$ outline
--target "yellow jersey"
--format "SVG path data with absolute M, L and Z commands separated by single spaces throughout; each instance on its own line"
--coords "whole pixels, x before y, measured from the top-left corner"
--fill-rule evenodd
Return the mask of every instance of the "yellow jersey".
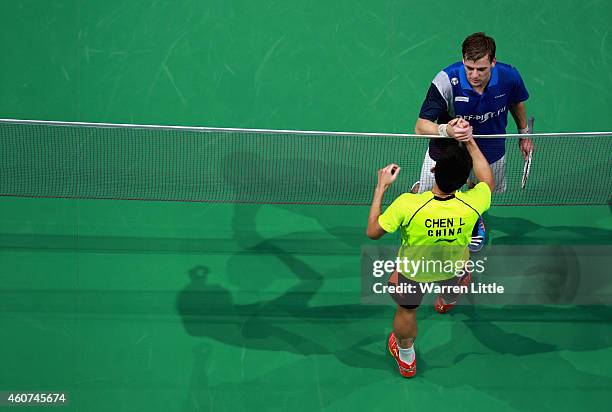
M 420 270 L 416 270 L 414 262 L 410 266 L 400 265 L 397 271 L 413 280 L 419 282 L 427 282 L 451 279 L 469 258 L 468 246 L 470 242 L 473 228 L 480 215 L 490 208 L 491 191 L 487 183 L 481 182 L 467 192 L 458 192 L 446 198 L 437 197 L 430 191 L 419 194 L 406 193 L 399 196 L 384 212 L 378 219 L 379 224 L 387 233 L 392 233 L 401 228 L 401 246 L 398 253 L 398 260 L 421 261 Z M 447 270 L 452 263 L 457 269 L 451 271 Z

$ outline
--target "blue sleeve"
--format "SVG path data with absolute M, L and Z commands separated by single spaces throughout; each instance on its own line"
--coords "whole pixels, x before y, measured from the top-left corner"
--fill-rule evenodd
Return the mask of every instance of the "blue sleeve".
M 511 94 L 509 97 L 509 104 L 516 104 L 525 101 L 529 98 L 529 94 L 526 88 L 522 78 L 520 74 L 516 68 L 512 68 L 514 81 L 513 82 L 513 86 L 511 90 Z
M 436 86 L 432 83 L 427 93 L 425 100 L 422 105 L 419 115 L 420 118 L 436 122 L 441 118 L 445 119 L 449 117 L 447 110 L 447 105 L 445 99 L 440 93 Z

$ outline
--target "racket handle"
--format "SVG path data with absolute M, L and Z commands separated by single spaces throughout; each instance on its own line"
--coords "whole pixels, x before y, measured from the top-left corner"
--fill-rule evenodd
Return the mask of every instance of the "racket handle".
M 535 120 L 533 116 L 532 116 L 528 118 L 528 132 L 529 134 L 533 134 L 534 130 L 534 120 Z

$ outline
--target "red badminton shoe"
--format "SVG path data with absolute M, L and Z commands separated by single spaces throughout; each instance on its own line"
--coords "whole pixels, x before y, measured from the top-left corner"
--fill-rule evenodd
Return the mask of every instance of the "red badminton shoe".
M 393 332 L 391 332 L 388 342 L 388 347 L 391 354 L 395 359 L 398 365 L 399 371 L 401 375 L 407 378 L 413 377 L 416 373 L 416 356 L 412 363 L 408 364 L 400 359 L 399 353 L 399 349 Z

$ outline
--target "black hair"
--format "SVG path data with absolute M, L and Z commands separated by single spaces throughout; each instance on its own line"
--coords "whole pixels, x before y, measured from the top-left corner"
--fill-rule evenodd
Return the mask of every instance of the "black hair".
M 437 185 L 440 190 L 445 193 L 450 193 L 462 187 L 466 182 L 472 168 L 472 161 L 467 150 L 463 145 L 455 144 L 450 144 L 442 154 L 436 163 L 434 171 L 435 179 Z

